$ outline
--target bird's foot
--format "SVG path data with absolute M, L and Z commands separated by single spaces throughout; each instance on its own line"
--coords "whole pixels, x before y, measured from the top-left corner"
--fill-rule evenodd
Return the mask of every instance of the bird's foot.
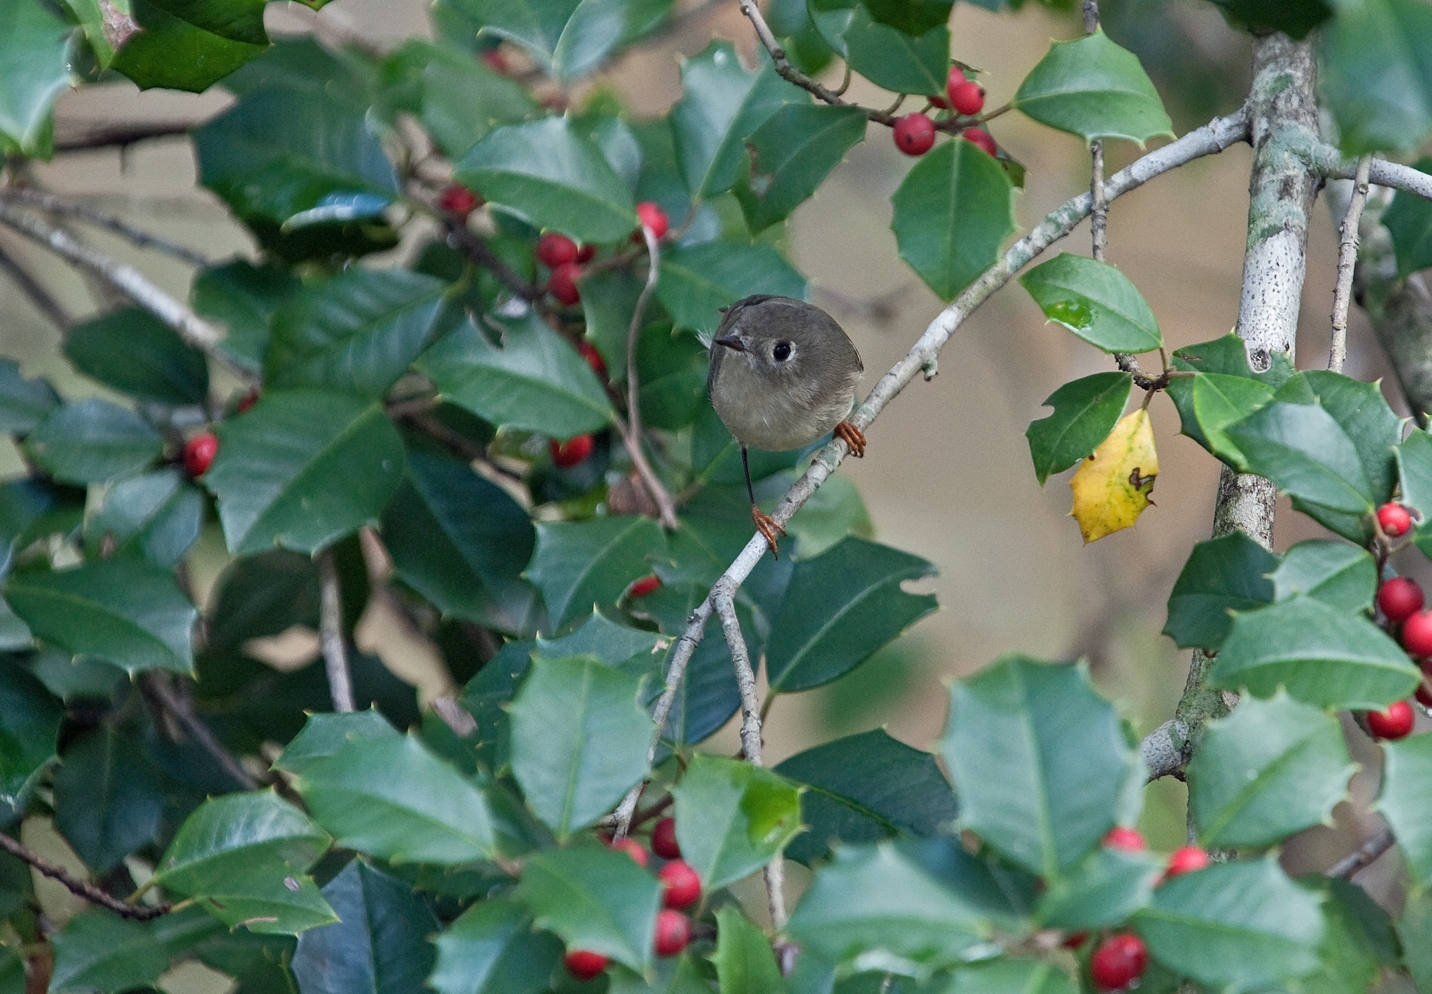
M 852 455 L 863 459 L 866 443 L 865 437 L 859 428 L 848 421 L 841 421 L 834 429 L 835 436 L 845 441 Z
M 751 510 L 752 518 L 757 529 L 766 540 L 773 556 L 778 557 L 777 533 L 782 536 L 786 534 L 785 529 L 770 516 L 761 511 L 758 506 L 753 504 Z

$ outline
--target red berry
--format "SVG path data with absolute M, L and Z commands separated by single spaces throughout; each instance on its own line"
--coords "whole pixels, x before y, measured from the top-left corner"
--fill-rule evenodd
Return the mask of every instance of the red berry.
M 565 263 L 572 263 L 577 260 L 578 250 L 575 242 L 566 235 L 555 232 L 547 232 L 540 236 L 536 251 L 537 258 L 544 265 L 553 269 Z
M 238 402 L 236 406 L 237 413 L 242 414 L 250 410 L 257 402 L 261 393 L 258 388 L 254 388 L 244 395 Z
M 1405 619 L 1402 629 L 1402 644 L 1409 653 L 1416 657 L 1432 656 L 1432 612 L 1422 610 Z
M 669 228 L 669 219 L 665 212 L 654 202 L 646 201 L 636 204 L 636 212 L 642 226 L 651 230 L 654 237 L 659 240 L 666 234 Z M 636 240 L 640 240 L 642 236 L 639 231 L 636 235 Z
M 644 868 L 648 866 L 649 858 L 646 850 L 641 844 L 629 837 L 618 841 L 609 842 L 608 845 L 612 850 L 625 852 L 639 865 Z
M 968 116 L 978 114 L 983 109 L 985 92 L 983 88 L 976 82 L 963 79 L 957 82 L 951 82 L 948 89 L 950 104 L 959 114 Z
M 1167 865 L 1165 877 L 1169 878 L 1203 869 L 1209 865 L 1210 861 L 1208 853 L 1199 846 L 1185 846 L 1176 850 L 1170 855 Z
M 918 156 L 928 151 L 934 145 L 935 133 L 934 124 L 928 116 L 922 113 L 913 113 L 900 118 L 896 121 L 893 131 L 894 141 L 897 147 L 907 155 Z
M 1404 621 L 1422 609 L 1424 602 L 1424 594 L 1419 584 L 1408 577 L 1393 577 L 1382 584 L 1377 591 L 1377 604 L 1389 621 L 1396 623 Z
M 219 447 L 219 440 L 212 432 L 205 432 L 191 438 L 184 446 L 183 455 L 183 462 L 190 477 L 197 478 L 203 475 L 210 467 Z
M 589 244 L 584 244 L 579 248 L 576 260 L 579 264 L 584 264 L 591 261 L 596 256 L 596 247 Z
M 453 184 L 445 188 L 439 196 L 436 205 L 445 212 L 455 215 L 461 219 L 465 219 L 480 203 L 478 196 L 469 189 L 459 184 Z
M 1412 517 L 1406 508 L 1399 504 L 1390 502 L 1381 506 L 1377 511 L 1377 518 L 1382 530 L 1387 536 L 1395 538 L 1405 534 L 1412 528 Z
M 654 938 L 654 946 L 656 954 L 663 957 L 678 955 L 690 942 L 692 929 L 690 918 L 678 911 L 664 908 L 657 915 Z
M 940 109 L 948 109 L 949 105 L 947 98 L 943 95 L 930 95 L 928 99 L 931 105 Z
M 962 133 L 963 137 L 971 142 L 991 156 L 995 156 L 997 152 L 997 146 L 991 135 L 985 130 L 978 128 L 967 128 Z
M 608 370 L 602 357 L 598 351 L 591 343 L 584 340 L 578 344 L 578 350 L 601 381 L 606 382 L 608 378 Z
M 1145 944 L 1138 936 L 1131 933 L 1121 933 L 1111 936 L 1099 945 L 1091 957 L 1090 966 L 1092 978 L 1100 989 L 1108 991 L 1123 990 L 1142 976 L 1147 964 L 1147 950 Z
M 505 58 L 501 51 L 493 49 L 481 53 L 480 58 L 483 63 L 490 69 L 495 72 L 501 74 L 506 74 L 509 68 Z
M 1432 683 L 1432 674 L 1429 674 L 1427 665 L 1424 664 L 1421 668 L 1423 678 L 1416 689 L 1415 694 L 1416 700 L 1425 707 L 1432 708 L 1432 690 L 1429 690 L 1429 683 Z
M 640 579 L 633 584 L 629 592 L 629 597 L 634 598 L 644 597 L 662 586 L 659 578 L 653 575 Z
M 664 887 L 664 903 L 667 908 L 683 909 L 693 904 L 701 897 L 701 882 L 698 873 L 684 861 L 675 860 L 665 865 L 657 874 Z
M 560 303 L 567 306 L 575 305 L 580 299 L 580 293 L 576 281 L 582 274 L 581 266 L 573 261 L 557 265 L 552 270 L 547 289 L 550 294 Z
M 578 980 L 591 980 L 603 972 L 609 964 L 609 959 L 598 953 L 585 950 L 574 950 L 567 953 L 564 959 L 564 964 L 568 972 Z
M 682 855 L 676 836 L 676 827 L 674 819 L 670 817 L 664 817 L 657 822 L 652 830 L 651 845 L 652 852 L 665 859 L 679 859 Z
M 566 469 L 574 467 L 586 459 L 591 453 L 594 445 L 592 435 L 583 433 L 565 442 L 559 442 L 554 439 L 549 441 L 549 450 L 552 460 L 558 467 Z
M 1116 826 L 1107 833 L 1103 840 L 1102 844 L 1105 848 L 1128 852 L 1141 852 L 1147 848 L 1145 840 L 1139 831 L 1132 828 L 1121 826 Z
M 1409 703 L 1404 700 L 1393 703 L 1385 711 L 1369 711 L 1366 716 L 1369 729 L 1376 738 L 1394 740 L 1403 738 L 1411 732 L 1415 721 L 1415 715 Z

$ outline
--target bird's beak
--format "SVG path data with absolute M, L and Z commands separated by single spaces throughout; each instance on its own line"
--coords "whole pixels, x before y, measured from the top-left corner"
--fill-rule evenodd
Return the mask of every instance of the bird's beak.
M 712 339 L 714 344 L 718 344 L 738 352 L 747 352 L 748 350 L 739 335 L 734 334 Z

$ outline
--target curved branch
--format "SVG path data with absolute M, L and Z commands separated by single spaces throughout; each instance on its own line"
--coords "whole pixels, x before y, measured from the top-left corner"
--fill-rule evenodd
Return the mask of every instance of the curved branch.
M 46 860 L 9 835 L 0 832 L 0 848 L 26 863 L 42 874 L 55 880 L 71 892 L 126 918 L 142 922 L 154 919 L 170 912 L 173 906 L 167 903 L 151 906 L 132 905 L 112 896 L 93 884 L 73 877 L 63 868 Z
M 201 268 L 211 265 L 211 261 L 201 253 L 132 226 L 120 218 L 49 193 L 23 188 L 13 187 L 4 191 L 3 197 L 20 201 L 51 214 L 72 217 L 83 222 L 109 231 L 129 241 L 138 247 L 152 249 Z
M 320 642 L 334 711 L 342 713 L 355 711 L 352 681 L 348 663 L 343 628 L 343 613 L 340 585 L 334 553 L 331 547 L 316 555 L 320 586 Z
M 1067 235 L 1092 211 L 1093 199 L 1087 191 L 1057 208 L 937 315 L 907 354 L 879 380 L 863 403 L 851 415 L 849 420 L 864 432 L 886 405 L 921 373 L 933 376 L 940 350 L 969 314 L 1043 251 Z M 1162 174 L 1201 157 L 1218 153 L 1249 138 L 1249 117 L 1245 107 L 1230 115 L 1217 119 L 1144 156 L 1109 178 L 1105 184 L 1106 204 Z M 659 736 L 692 653 L 703 638 L 705 626 L 713 610 L 712 593 L 695 609 L 669 660 L 665 689 L 654 710 Z M 821 450 L 805 473 L 784 496 L 771 516 L 783 526 L 831 475 L 849 450 L 838 438 Z M 724 585 L 733 595 L 768 549 L 765 538 L 757 532 L 716 582 L 713 592 Z M 615 812 L 618 836 L 625 834 L 641 788 L 637 785 Z
M 652 229 L 643 224 L 640 228 L 648 250 L 648 274 L 633 311 L 629 327 L 626 354 L 628 398 L 628 424 L 617 423 L 630 457 L 645 488 L 658 510 L 660 520 L 664 528 L 673 532 L 678 525 L 674 501 L 654 472 L 643 451 L 637 367 L 637 347 L 645 311 L 659 279 L 660 251 L 659 243 Z

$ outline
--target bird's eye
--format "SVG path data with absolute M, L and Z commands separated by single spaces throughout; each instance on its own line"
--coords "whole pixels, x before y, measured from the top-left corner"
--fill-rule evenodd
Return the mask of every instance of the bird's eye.
M 791 354 L 791 346 L 785 342 L 778 342 L 773 350 L 773 357 L 777 362 L 782 362 L 789 358 Z

